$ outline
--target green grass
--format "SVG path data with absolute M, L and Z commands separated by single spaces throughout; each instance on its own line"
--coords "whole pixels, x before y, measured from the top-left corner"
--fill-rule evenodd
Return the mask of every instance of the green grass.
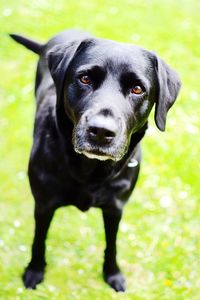
M 200 2 L 196 0 L 147 0 L 139 1 L 127 0 L 119 1 L 93 0 L 83 1 L 61 0 L 55 1 L 1 0 L 0 9 L 0 18 L 1 44 L 0 48 L 1 64 L 0 105 L 0 254 L 0 300 L 54 299 L 105 300 L 109 299 L 160 300 L 198 300 L 200 292 L 200 216 L 199 181 L 200 165 L 199 161 L 200 89 L 199 85 L 200 71 L 200 41 L 199 20 Z M 126 294 L 117 294 L 104 283 L 101 276 L 101 269 L 104 245 L 104 235 L 100 211 L 92 209 L 85 215 L 72 207 L 58 210 L 50 230 L 47 245 L 47 255 L 48 265 L 45 281 L 34 291 L 24 290 L 20 277 L 23 269 L 30 259 L 30 247 L 33 235 L 33 202 L 26 174 L 28 158 L 32 141 L 32 132 L 34 111 L 33 82 L 37 57 L 24 49 L 8 38 L 7 33 L 12 32 L 20 33 L 44 41 L 57 32 L 72 27 L 82 28 L 98 36 L 137 44 L 156 52 L 180 73 L 183 85 L 178 101 L 169 113 L 166 134 L 158 132 L 151 116 L 150 129 L 143 143 L 144 161 L 140 179 L 134 194 L 125 209 L 124 217 L 121 224 L 118 241 L 119 262 L 127 278 L 128 286 Z

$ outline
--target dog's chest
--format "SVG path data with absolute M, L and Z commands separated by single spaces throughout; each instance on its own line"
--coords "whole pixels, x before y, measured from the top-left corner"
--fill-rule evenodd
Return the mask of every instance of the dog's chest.
M 105 183 L 100 183 L 92 184 L 91 182 L 81 183 L 71 178 L 67 177 L 66 176 L 65 180 L 59 180 L 58 186 L 55 185 L 55 190 L 57 195 L 56 197 L 63 206 L 68 205 L 72 205 L 78 207 L 82 211 L 86 211 L 92 207 L 109 207 L 118 208 L 119 204 L 119 200 L 123 202 L 124 196 L 127 192 L 131 190 L 131 183 L 128 178 L 118 179 Z

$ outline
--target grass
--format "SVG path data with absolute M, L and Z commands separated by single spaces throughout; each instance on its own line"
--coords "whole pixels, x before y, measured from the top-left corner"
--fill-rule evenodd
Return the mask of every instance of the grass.
M 0 199 L 0 300 L 70 299 L 95 299 L 174 300 L 198 300 L 200 291 L 200 236 L 199 161 L 200 89 L 199 85 L 200 71 L 199 17 L 200 3 L 195 0 L 145 0 L 141 1 L 125 0 L 120 2 L 101 0 L 76 1 L 68 0 L 49 1 L 1 0 L 0 9 L 1 49 L 0 124 Z M 8 32 L 20 33 L 44 41 L 57 32 L 70 27 L 81 28 L 101 37 L 138 44 L 156 52 L 179 72 L 183 85 L 179 99 L 169 114 L 166 134 L 157 131 L 151 115 L 150 128 L 143 143 L 144 155 L 144 162 L 137 188 L 126 207 L 118 238 L 119 262 L 128 280 L 128 291 L 124 294 L 117 294 L 104 283 L 101 276 L 101 269 L 104 244 L 104 236 L 100 211 L 92 209 L 86 215 L 72 207 L 59 209 L 51 227 L 47 244 L 47 255 L 48 265 L 45 281 L 34 291 L 24 290 L 20 277 L 23 269 L 30 259 L 30 247 L 33 235 L 33 203 L 26 174 L 28 158 L 32 140 L 33 117 L 34 113 L 33 84 L 36 60 L 36 56 L 17 45 L 7 36 Z

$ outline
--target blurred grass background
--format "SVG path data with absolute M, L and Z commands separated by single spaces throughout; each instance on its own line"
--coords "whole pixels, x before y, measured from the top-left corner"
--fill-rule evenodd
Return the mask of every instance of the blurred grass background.
M 55 1 L 1 0 L 0 7 L 0 24 L 1 40 L 0 51 L 1 69 L 0 92 L 0 247 L 0 300 L 55 299 L 84 299 L 101 300 L 105 299 L 164 300 L 200 300 L 200 216 L 199 181 L 200 165 L 199 161 L 200 89 L 200 29 L 199 25 L 200 11 L 200 2 L 195 0 L 145 0 L 141 1 L 127 0 L 121 1 L 107 0 L 69 1 L 59 0 Z M 14 32 L 43 41 L 65 28 L 80 28 L 100 37 L 136 44 L 155 51 L 179 72 L 183 85 L 178 101 L 168 114 L 167 133 L 161 133 L 156 129 L 152 113 L 148 134 L 143 142 L 144 162 L 137 188 L 125 209 L 124 217 L 120 227 L 118 242 L 119 261 L 128 283 L 128 288 L 126 294 L 116 294 L 103 282 L 101 274 L 104 244 L 104 234 L 100 211 L 92 209 L 85 215 L 72 207 L 59 209 L 52 224 L 47 244 L 47 258 L 48 264 L 45 281 L 34 291 L 28 291 L 23 288 L 20 275 L 30 258 L 30 247 L 33 235 L 33 202 L 26 173 L 29 154 L 32 141 L 32 134 L 34 110 L 33 84 L 37 57 L 9 39 L 7 33 Z

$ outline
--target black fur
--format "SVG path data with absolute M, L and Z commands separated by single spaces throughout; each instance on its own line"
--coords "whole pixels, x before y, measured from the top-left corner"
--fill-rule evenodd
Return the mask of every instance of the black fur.
M 34 140 L 29 165 L 29 174 L 30 184 L 35 201 L 35 235 L 32 248 L 32 258 L 23 275 L 24 284 L 28 288 L 35 288 L 37 284 L 43 280 L 45 265 L 45 240 L 48 229 L 56 208 L 68 205 L 74 205 L 84 212 L 91 207 L 98 207 L 102 209 L 106 236 L 106 245 L 103 269 L 104 279 L 113 288 L 117 291 L 125 291 L 125 281 L 116 260 L 116 237 L 124 205 L 127 201 L 137 181 L 140 165 L 140 142 L 145 134 L 149 114 L 154 104 L 156 105 L 155 114 L 155 121 L 160 130 L 165 130 L 166 115 L 168 110 L 176 99 L 180 86 L 180 80 L 175 72 L 153 53 L 138 47 L 92 37 L 86 33 L 77 31 L 66 31 L 51 39 L 47 44 L 43 45 L 37 43 L 16 35 L 11 35 L 15 40 L 40 55 L 37 72 L 35 89 L 37 109 L 34 130 Z

